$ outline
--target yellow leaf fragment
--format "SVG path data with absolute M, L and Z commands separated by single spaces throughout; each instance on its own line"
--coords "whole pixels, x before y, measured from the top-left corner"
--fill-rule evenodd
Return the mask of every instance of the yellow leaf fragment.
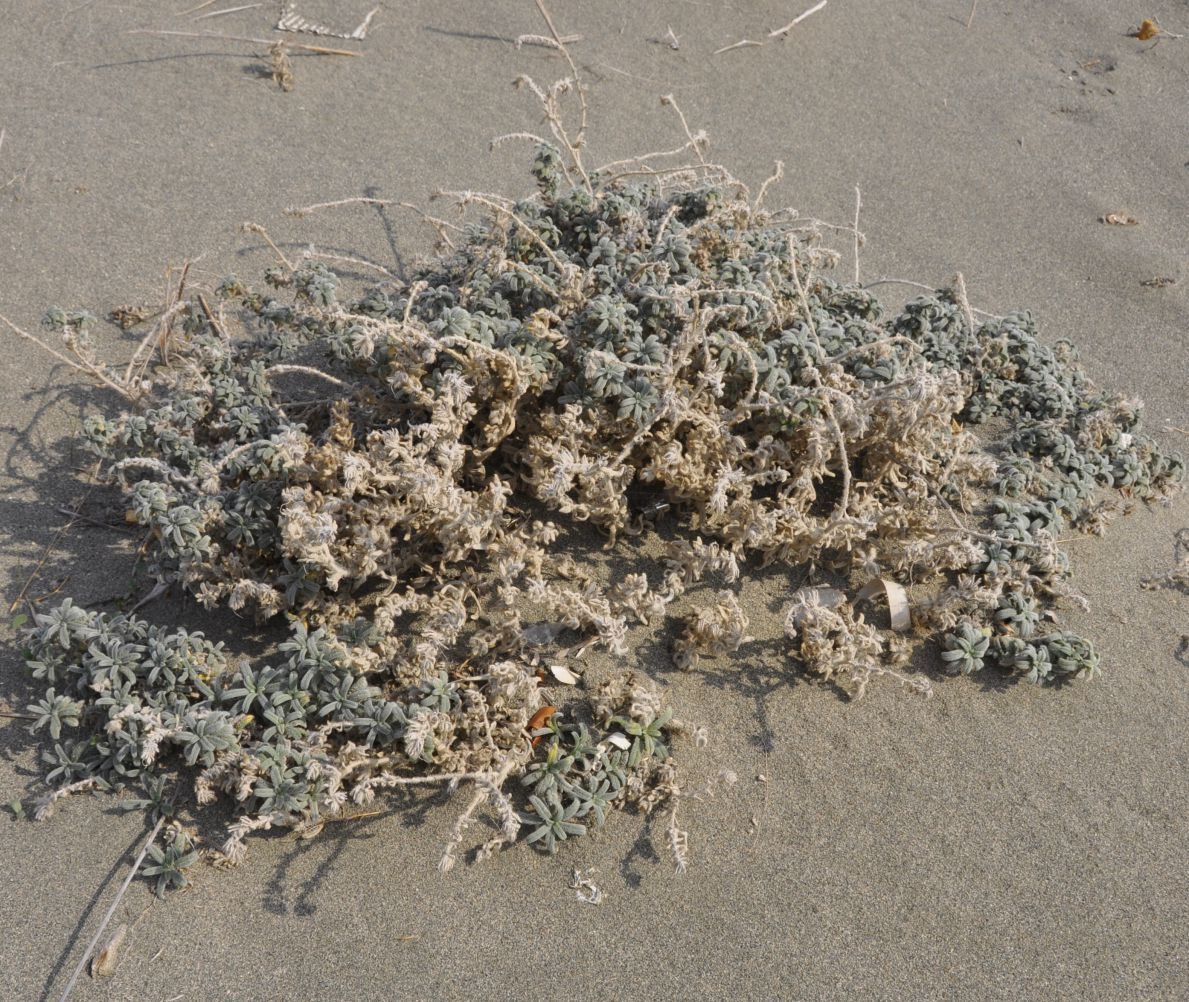
M 1161 33 L 1161 29 L 1157 23 L 1152 19 L 1145 19 L 1133 34 L 1134 37 L 1140 40 L 1148 40 L 1155 37 Z

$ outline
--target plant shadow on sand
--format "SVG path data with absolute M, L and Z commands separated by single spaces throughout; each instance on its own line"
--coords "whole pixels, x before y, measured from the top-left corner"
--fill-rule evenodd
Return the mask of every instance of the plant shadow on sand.
M 376 838 L 379 833 L 371 830 L 385 819 L 379 817 L 361 817 L 330 825 L 313 839 L 294 841 L 292 836 L 278 835 L 282 839 L 293 841 L 292 845 L 281 850 L 281 857 L 276 863 L 264 894 L 263 907 L 272 914 L 304 918 L 314 916 L 318 909 L 317 896 L 331 877 L 335 867 L 344 853 L 356 843 L 366 843 Z M 427 799 L 434 799 L 430 796 L 416 798 L 419 803 Z

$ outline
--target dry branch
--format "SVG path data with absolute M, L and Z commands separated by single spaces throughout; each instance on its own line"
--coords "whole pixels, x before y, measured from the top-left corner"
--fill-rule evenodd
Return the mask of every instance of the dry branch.
M 159 29 L 134 29 L 126 33 L 134 35 L 169 36 L 243 42 L 270 47 L 276 44 L 278 40 L 254 37 L 230 35 L 216 32 L 194 32 Z M 363 56 L 362 52 L 288 41 L 284 41 L 285 45 L 292 49 L 316 54 L 355 57 Z

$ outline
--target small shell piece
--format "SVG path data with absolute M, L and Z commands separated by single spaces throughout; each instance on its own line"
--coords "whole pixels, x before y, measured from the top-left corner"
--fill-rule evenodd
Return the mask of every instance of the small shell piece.
M 559 682 L 566 685 L 577 685 L 579 681 L 579 677 L 569 669 L 563 665 L 554 664 L 549 666 L 549 670 L 553 677 Z
M 861 589 L 856 597 L 856 603 L 873 598 L 882 592 L 886 597 L 889 609 L 892 629 L 901 632 L 911 629 L 911 618 L 906 590 L 898 583 L 886 578 L 874 578 Z

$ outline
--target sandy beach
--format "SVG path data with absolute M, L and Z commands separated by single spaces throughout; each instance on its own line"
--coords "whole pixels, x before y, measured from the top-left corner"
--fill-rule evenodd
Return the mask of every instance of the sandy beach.
M 1182 636 L 1189 631 L 1189 595 L 1138 586 L 1174 564 L 1174 533 L 1189 522 L 1184 494 L 1067 546 L 1090 612 L 1068 609 L 1064 621 L 1101 647 L 1103 675 L 1059 690 L 939 677 L 932 701 L 877 685 L 859 702 L 745 659 L 686 676 L 648 664 L 683 717 L 708 728 L 708 748 L 682 748 L 682 766 L 694 780 L 729 767 L 740 782 L 689 811 L 691 868 L 675 875 L 659 833 L 627 814 L 549 859 L 522 846 L 442 876 L 434 868 L 458 808 L 441 796 L 409 801 L 409 808 L 330 827 L 315 841 L 257 837 L 238 871 L 200 867 L 192 889 L 155 903 L 147 880 L 133 883 L 117 921 L 135 922 L 114 977 L 77 983 L 72 1000 L 666 999 L 1175 1000 L 1189 995 L 1189 683 Z M 1189 37 L 1189 3 L 996 0 L 944 0 L 833 0 L 780 39 L 712 54 L 742 39 L 761 40 L 811 3 L 551 0 L 591 94 L 590 159 L 601 162 L 682 144 L 681 125 L 658 98 L 673 93 L 692 126 L 710 134 L 709 156 L 755 187 L 783 160 L 785 179 L 768 200 L 848 226 L 862 190 L 860 275 L 942 285 L 960 270 L 974 305 L 996 314 L 1031 308 L 1047 342 L 1070 338 L 1095 382 L 1145 401 L 1147 429 L 1166 447 L 1189 452 L 1189 150 L 1185 123 L 1189 38 L 1127 36 L 1147 16 Z M 186 3 L 0 0 L 0 314 L 32 331 L 49 305 L 108 310 L 161 300 L 167 266 L 193 258 L 196 280 L 259 276 L 271 255 L 241 224 L 262 223 L 283 249 L 317 248 L 397 267 L 430 245 L 414 218 L 358 206 L 296 219 L 285 208 L 362 195 L 425 205 L 437 189 L 530 192 L 525 147 L 487 148 L 494 135 L 539 127 L 539 108 L 510 84 L 520 72 L 548 82 L 564 74 L 556 53 L 512 41 L 543 29 L 533 0 L 390 0 L 360 42 L 300 36 L 299 41 L 354 48 L 359 59 L 294 53 L 292 92 L 272 83 L 258 43 L 128 33 L 155 28 L 272 38 L 275 2 L 193 22 Z M 0 370 L 0 592 L 7 608 L 36 570 L 30 598 L 56 589 L 84 604 L 125 590 L 133 536 L 82 523 L 61 534 L 89 458 L 75 441 L 80 419 L 100 398 L 64 366 L 0 331 L 7 349 Z M 57 1000 L 126 873 L 145 831 L 141 814 L 119 812 L 116 798 L 82 796 L 38 824 L 0 809 L 0 1000 Z M 0 720 L 0 805 L 36 794 L 38 750 L 20 720 Z M 0 709 L 20 710 L 30 690 L 8 625 L 0 630 Z M 302 0 L 303 15 L 351 30 L 372 5 Z M 605 902 L 584 906 L 569 887 L 572 868 L 593 868 Z M 135 341 L 104 323 L 96 340 L 123 358 Z M 849 236 L 837 234 L 843 269 L 854 268 Z M 1134 227 L 1102 223 L 1114 211 L 1136 218 Z M 153 617 L 194 616 L 181 601 Z M 756 592 L 753 620 L 773 616 Z

